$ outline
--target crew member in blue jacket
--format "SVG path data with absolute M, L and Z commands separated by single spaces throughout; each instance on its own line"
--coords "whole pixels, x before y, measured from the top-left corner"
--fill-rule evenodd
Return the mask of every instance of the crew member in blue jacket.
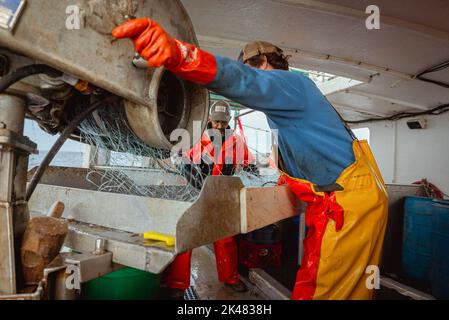
M 159 24 L 146 17 L 129 21 L 113 30 L 113 36 L 117 38 L 129 38 L 133 40 L 135 49 L 147 61 L 150 67 L 164 67 L 186 80 L 203 85 L 209 89 L 250 108 L 265 113 L 271 128 L 278 130 L 280 184 L 287 184 L 298 199 L 307 203 L 306 220 L 308 230 L 304 245 L 304 256 L 298 272 L 292 299 L 371 299 L 373 295 L 372 286 L 367 286 L 369 266 L 379 266 L 380 258 L 387 217 L 387 197 L 383 180 L 367 143 L 355 139 L 333 107 L 309 78 L 300 74 L 289 72 L 288 60 L 281 49 L 269 43 L 260 41 L 248 44 L 242 51 L 239 61 L 213 55 L 193 45 L 170 37 Z

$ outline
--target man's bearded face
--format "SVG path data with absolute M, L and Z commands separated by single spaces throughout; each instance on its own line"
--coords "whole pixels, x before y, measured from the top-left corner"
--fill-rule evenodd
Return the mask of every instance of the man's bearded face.
M 223 137 L 224 135 L 225 137 L 225 131 L 228 126 L 229 126 L 229 122 L 225 121 L 215 121 L 211 120 L 211 125 L 213 129 L 215 129 L 219 130 Z

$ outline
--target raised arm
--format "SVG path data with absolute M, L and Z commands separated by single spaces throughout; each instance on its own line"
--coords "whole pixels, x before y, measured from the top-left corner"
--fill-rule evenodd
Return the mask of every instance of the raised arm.
M 237 102 L 256 110 L 268 113 L 297 110 L 302 107 L 298 102 L 302 98 L 300 76 L 283 70 L 274 70 L 268 71 L 256 69 L 239 62 L 224 57 L 216 56 L 217 68 L 214 79 L 211 83 L 207 84 L 206 87 L 215 92 Z M 292 86 L 293 82 L 297 86 Z
M 226 97 L 249 107 L 266 113 L 296 110 L 301 107 L 297 100 L 301 98 L 300 86 L 292 86 L 292 78 L 297 78 L 293 83 L 298 83 L 298 76 L 285 71 L 276 70 L 272 71 L 258 70 L 227 58 L 215 56 L 195 46 L 170 37 L 159 24 L 147 18 L 143 18 L 129 21 L 113 30 L 113 36 L 117 38 L 130 38 L 134 43 L 135 49 L 143 58 L 147 60 L 150 67 L 157 67 L 164 66 L 169 70 L 186 80 L 201 84 Z M 280 105 L 285 110 L 278 110 Z

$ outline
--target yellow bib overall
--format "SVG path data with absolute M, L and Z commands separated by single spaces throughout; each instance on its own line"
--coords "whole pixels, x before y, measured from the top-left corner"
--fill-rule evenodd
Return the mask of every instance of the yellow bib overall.
M 368 278 L 371 274 L 369 266 L 379 266 L 383 242 L 387 221 L 388 198 L 384 182 L 367 142 L 355 140 L 353 144 L 355 162 L 343 171 L 336 183 L 342 187 L 343 191 L 317 192 L 314 184 L 308 181 L 293 178 L 283 173 L 279 183 L 287 183 L 298 199 L 307 203 L 306 215 L 307 235 L 304 241 L 304 257 L 298 272 L 292 299 L 373 299 L 374 290 L 367 283 Z

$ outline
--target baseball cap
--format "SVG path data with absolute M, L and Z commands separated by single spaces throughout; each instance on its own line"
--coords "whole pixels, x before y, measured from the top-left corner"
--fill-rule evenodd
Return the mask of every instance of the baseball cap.
M 219 100 L 212 105 L 210 112 L 210 119 L 214 121 L 224 121 L 229 122 L 231 119 L 231 111 L 229 103 L 225 101 L 221 100 Z
M 241 52 L 239 57 L 238 60 L 239 61 L 243 63 L 252 58 L 259 55 L 264 54 L 272 53 L 283 54 L 283 50 L 276 46 L 268 42 L 262 41 L 256 41 L 248 43 Z

